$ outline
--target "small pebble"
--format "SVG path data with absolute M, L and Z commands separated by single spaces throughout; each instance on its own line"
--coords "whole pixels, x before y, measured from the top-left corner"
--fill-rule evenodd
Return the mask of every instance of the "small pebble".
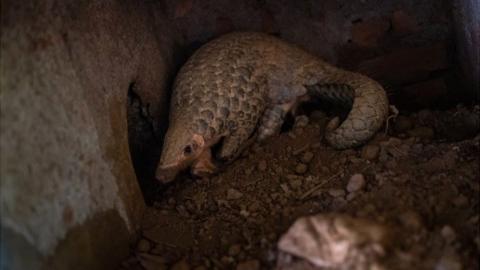
M 258 170 L 262 172 L 264 172 L 267 168 L 267 164 L 266 160 L 260 160 L 258 164 Z
M 300 163 L 295 167 L 295 172 L 298 174 L 302 174 L 306 173 L 308 169 L 307 165 Z
M 385 165 L 386 168 L 392 170 L 397 168 L 397 164 L 396 160 L 390 160 L 386 162 Z
M 290 185 L 293 189 L 297 189 L 301 187 L 302 185 L 302 180 L 300 179 L 296 179 L 291 181 L 290 180 Z
M 350 201 L 356 198 L 358 194 L 357 192 L 351 192 L 353 193 L 349 193 L 346 198 L 347 201 Z
M 294 128 L 302 128 L 307 126 L 309 122 L 309 118 L 305 115 L 301 115 L 296 117 L 295 118 Z
M 399 219 L 402 224 L 406 227 L 416 230 L 421 229 L 423 226 L 422 218 L 421 217 L 417 212 L 409 210 L 399 215 Z
M 365 179 L 363 175 L 361 174 L 353 174 L 348 183 L 346 188 L 348 192 L 355 192 L 360 190 L 364 188 L 365 184 Z
M 332 196 L 333 197 L 337 198 L 338 197 L 344 197 L 346 193 L 343 189 L 330 189 L 329 191 L 328 189 L 328 194 Z
M 460 195 L 456 197 L 453 201 L 453 204 L 457 207 L 462 207 L 467 205 L 468 203 L 468 199 L 465 195 L 461 194 Z
M 304 163 L 310 163 L 314 156 L 314 154 L 312 152 L 308 151 L 309 152 L 305 152 L 301 158 L 301 161 Z
M 443 238 L 444 238 L 447 243 L 452 243 L 456 238 L 456 233 L 452 227 L 448 225 L 445 225 L 441 230 L 441 234 Z
M 151 248 L 151 247 L 150 243 L 145 239 L 143 237 L 138 243 L 137 247 L 137 251 L 140 252 L 149 252 Z
M 242 193 L 235 189 L 231 188 L 229 190 L 228 188 L 227 195 L 227 200 L 233 200 L 240 199 L 243 195 Z
M 230 246 L 228 253 L 231 256 L 237 256 L 241 251 L 241 245 L 237 244 Z
M 168 204 L 169 205 L 174 206 L 176 204 L 176 200 L 173 198 L 169 198 L 167 202 Z
M 464 269 L 462 266 L 461 262 L 457 255 L 455 254 L 453 250 L 449 251 L 447 250 L 446 254 L 443 255 L 438 262 L 435 268 L 437 270 L 460 270 Z
M 281 184 L 280 186 L 283 191 L 288 194 L 289 192 L 290 194 L 290 190 L 287 184 Z
M 224 264 L 226 265 L 230 264 L 234 262 L 234 259 L 231 257 L 227 256 L 223 256 L 220 261 Z
M 374 160 L 378 158 L 380 151 L 380 147 L 377 145 L 367 145 L 362 148 L 361 157 L 366 160 Z
M 171 270 L 188 270 L 190 269 L 190 265 L 184 260 L 182 260 L 176 263 L 172 266 Z M 159 269 L 161 269 L 160 267 Z
M 258 260 L 251 260 L 247 261 L 241 262 L 237 265 L 236 270 L 256 270 L 260 269 L 260 264 Z

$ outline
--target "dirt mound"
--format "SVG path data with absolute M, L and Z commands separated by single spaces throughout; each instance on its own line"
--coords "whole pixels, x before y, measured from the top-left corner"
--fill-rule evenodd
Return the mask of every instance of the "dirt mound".
M 343 213 L 385 224 L 393 233 L 395 248 L 385 262 L 387 269 L 471 269 L 479 268 L 477 257 L 480 251 L 479 221 L 480 139 L 476 125 L 479 110 L 459 107 L 451 111 L 436 112 L 426 111 L 399 117 L 387 134 L 379 134 L 370 142 L 361 148 L 342 151 L 334 150 L 321 141 L 327 118 L 321 113 L 313 112 L 307 125 L 298 125 L 292 130 L 272 139 L 263 145 L 255 145 L 220 174 L 211 178 L 194 180 L 187 177 L 168 188 L 148 211 L 143 224 L 142 237 L 134 251 L 136 256 L 123 265 L 131 269 L 168 269 L 271 269 L 276 267 L 278 252 L 276 246 L 279 238 L 298 217 L 319 213 Z M 464 119 L 470 129 L 462 133 L 447 125 L 460 125 Z M 453 135 L 447 135 L 450 129 Z

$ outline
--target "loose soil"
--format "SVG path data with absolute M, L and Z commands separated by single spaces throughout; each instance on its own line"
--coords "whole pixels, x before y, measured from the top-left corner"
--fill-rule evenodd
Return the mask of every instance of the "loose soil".
M 207 179 L 194 179 L 184 176 L 159 194 L 155 203 L 146 213 L 139 242 L 131 249 L 134 256 L 122 265 L 125 269 L 275 269 L 278 254 L 276 245 L 279 238 L 298 217 L 320 213 L 344 213 L 354 217 L 363 217 L 386 225 L 392 233 L 394 247 L 388 257 L 396 259 L 387 269 L 478 269 L 480 249 L 479 223 L 480 163 L 480 144 L 478 107 L 468 109 L 460 106 L 448 111 L 423 111 L 397 117 L 396 121 L 390 123 L 388 134 L 381 132 L 364 147 L 340 151 L 327 146 L 321 138 L 328 119 L 322 112 L 313 111 L 307 124 L 287 131 L 261 145 L 255 145 L 219 174 Z M 357 179 L 363 177 L 365 182 Z

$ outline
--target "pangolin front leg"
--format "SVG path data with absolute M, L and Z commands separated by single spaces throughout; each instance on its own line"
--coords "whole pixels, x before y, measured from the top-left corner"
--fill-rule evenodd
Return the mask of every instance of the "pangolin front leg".
M 265 111 L 260 122 L 258 129 L 258 135 L 257 139 L 260 141 L 266 140 L 265 139 L 279 133 L 282 125 L 284 121 L 284 118 L 287 112 L 281 105 L 275 105 Z
M 224 163 L 228 164 L 230 162 L 236 159 L 241 153 L 249 144 L 249 137 L 251 136 L 251 132 L 249 132 L 243 129 L 237 129 L 229 135 L 224 138 L 220 149 L 217 154 L 216 157 Z
M 206 149 L 198 158 L 192 166 L 191 169 L 191 173 L 196 176 L 201 177 L 203 177 L 211 175 L 218 171 L 218 167 L 215 164 L 212 157 L 211 151 L 210 149 Z

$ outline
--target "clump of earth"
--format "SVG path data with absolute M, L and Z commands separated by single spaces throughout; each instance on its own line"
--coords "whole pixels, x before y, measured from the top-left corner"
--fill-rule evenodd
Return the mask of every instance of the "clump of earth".
M 390 237 L 390 247 L 381 262 L 386 269 L 478 269 L 480 250 L 480 224 L 479 205 L 480 183 L 480 127 L 479 108 L 458 106 L 448 111 L 422 111 L 400 116 L 390 120 L 387 131 L 381 131 L 365 145 L 356 149 L 336 150 L 326 144 L 322 139 L 329 117 L 319 111 L 310 112 L 308 117 L 299 117 L 291 130 L 284 132 L 261 145 L 255 145 L 217 175 L 202 179 L 193 179 L 186 175 L 158 194 L 155 203 L 147 210 L 138 242 L 132 249 L 132 257 L 122 264 L 122 269 L 253 269 L 337 269 L 319 267 L 294 257 L 286 261 L 278 248 L 278 240 L 298 218 L 320 214 L 345 215 L 377 223 L 388 229 Z M 288 262 L 292 267 L 285 267 Z

